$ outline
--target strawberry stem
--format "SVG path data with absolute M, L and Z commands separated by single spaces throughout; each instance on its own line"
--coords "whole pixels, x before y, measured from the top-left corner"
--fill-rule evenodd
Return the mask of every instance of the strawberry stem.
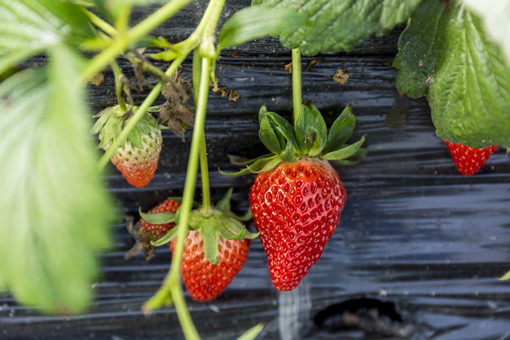
M 123 113 L 127 111 L 127 109 L 125 101 L 123 95 L 124 83 L 120 80 L 123 75 L 117 62 L 115 60 L 110 63 L 110 65 L 112 70 L 114 74 L 115 80 L 116 93 L 117 101 L 119 105 L 121 110 Z
M 98 163 L 99 168 L 102 169 L 109 163 L 110 159 L 117 149 L 126 139 L 129 134 L 136 125 L 147 111 L 160 94 L 162 87 L 161 83 L 158 83 L 151 91 L 130 120 L 127 123 L 123 129 L 107 151 L 102 156 Z M 182 55 L 175 59 L 165 73 L 169 78 L 173 75 L 185 59 L 187 55 Z
M 98 16 L 87 9 L 84 8 L 83 11 L 91 22 L 92 23 L 97 27 L 99 28 L 109 35 L 113 37 L 117 37 L 119 33 L 115 28 Z
M 193 323 L 190 329 L 186 330 L 183 323 L 189 317 L 189 313 L 183 300 L 183 294 L 180 288 L 180 266 L 184 249 L 184 240 L 186 236 L 189 219 L 191 210 L 192 210 L 200 150 L 204 129 L 209 86 L 209 62 L 206 58 L 202 58 L 202 64 L 196 116 L 196 120 L 193 132 L 192 142 L 186 177 L 180 216 L 178 226 L 177 224 L 178 232 L 177 239 L 171 267 L 168 280 L 174 302 L 176 302 L 177 313 L 187 339 L 199 338 Z M 182 299 L 182 303 L 179 307 L 177 299 Z M 177 286 L 180 289 L 172 289 Z
M 292 79 L 293 101 L 293 110 L 294 126 L 296 126 L 298 117 L 299 115 L 302 102 L 302 97 L 301 66 L 301 55 L 299 49 L 295 48 L 296 49 L 292 49 Z
M 198 90 L 196 119 L 194 127 L 184 189 L 179 221 L 177 225 L 177 235 L 175 248 L 173 254 L 172 265 L 168 274 L 159 290 L 144 306 L 145 313 L 149 313 L 159 308 L 170 300 L 170 295 L 176 307 L 178 317 L 185 335 L 186 339 L 200 339 L 195 327 L 188 312 L 181 287 L 180 278 L 180 270 L 182 257 L 184 249 L 184 240 L 186 236 L 193 203 L 200 151 L 202 144 L 208 96 L 209 84 L 209 60 L 201 57 L 202 61 L 199 85 Z
M 203 213 L 207 215 L 211 213 L 210 185 L 209 184 L 209 175 L 207 155 L 205 134 L 202 132 L 202 139 L 200 147 L 200 163 L 201 171 L 202 193 L 202 209 Z

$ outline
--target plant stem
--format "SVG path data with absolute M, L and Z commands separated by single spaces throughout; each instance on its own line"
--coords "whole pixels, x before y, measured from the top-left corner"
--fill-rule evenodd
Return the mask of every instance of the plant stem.
M 149 33 L 155 28 L 162 24 L 166 20 L 172 16 L 189 3 L 192 0 L 171 0 L 148 17 L 121 36 L 114 40 L 110 46 L 91 60 L 88 66 L 81 75 L 82 82 L 85 82 L 97 73 L 101 71 L 105 66 L 125 51 L 130 44 L 138 40 Z M 187 50 L 186 54 L 190 52 Z
M 103 155 L 99 161 L 98 165 L 100 169 L 103 169 L 108 163 L 110 159 L 120 145 L 124 142 L 131 131 L 147 111 L 148 109 L 156 99 L 161 91 L 162 87 L 161 83 L 158 83 L 151 91 L 140 106 L 133 116 L 129 120 L 122 131 L 114 141 L 108 150 Z M 186 55 L 182 55 L 174 60 L 170 66 L 165 73 L 169 77 L 171 77 L 186 58 Z
M 210 187 L 209 182 L 209 173 L 207 155 L 205 134 L 202 132 L 202 138 L 200 148 L 200 163 L 201 171 L 202 193 L 202 212 L 205 214 L 209 214 L 211 211 Z
M 187 339 L 192 339 L 193 331 L 196 333 L 195 328 L 186 330 L 183 323 L 189 315 L 189 313 L 184 302 L 178 302 L 181 298 L 183 301 L 182 291 L 180 288 L 180 265 L 184 248 L 184 241 L 187 231 L 190 214 L 192 208 L 197 174 L 200 149 L 202 143 L 205 120 L 209 86 L 209 63 L 207 59 L 203 57 L 202 64 L 196 116 L 186 177 L 180 216 L 179 218 L 177 239 L 172 261 L 173 265 L 171 265 L 169 282 L 171 293 L 177 309 L 179 318 Z
M 127 110 L 123 94 L 124 83 L 121 81 L 122 73 L 119 66 L 115 60 L 110 63 L 110 66 L 114 74 L 115 79 L 116 93 L 117 101 L 119 105 L 121 110 L 123 113 Z
M 180 323 L 184 332 L 186 339 L 200 339 L 194 326 L 186 306 L 181 287 L 180 280 L 180 266 L 184 249 L 184 240 L 186 236 L 190 213 L 193 207 L 193 203 L 200 152 L 204 135 L 204 129 L 207 103 L 209 86 L 209 62 L 206 58 L 202 58 L 202 63 L 200 70 L 200 78 L 197 99 L 197 108 L 196 121 L 194 127 L 190 153 L 179 219 L 178 223 L 176 227 L 178 231 L 174 250 L 173 254 L 172 265 L 162 285 L 154 296 L 145 303 L 143 308 L 146 313 L 149 313 L 172 300 L 175 305 Z
M 93 13 L 88 10 L 89 9 L 83 9 L 84 12 L 87 16 L 90 21 L 96 26 L 111 36 L 114 37 L 118 36 L 118 32 L 115 28 Z
M 302 94 L 301 71 L 301 55 L 299 49 L 292 49 L 292 79 L 293 101 L 293 106 L 294 126 L 296 126 L 297 121 L 299 114 L 302 102 Z
M 202 191 L 202 209 L 203 213 L 208 214 L 211 210 L 210 190 L 209 183 L 209 179 L 208 166 L 205 133 L 202 132 L 203 136 L 200 148 L 200 163 L 201 169 Z M 198 49 L 195 49 L 193 56 L 193 79 L 194 99 L 195 103 L 199 103 L 199 96 L 202 72 L 202 61 L 203 59 L 200 55 Z

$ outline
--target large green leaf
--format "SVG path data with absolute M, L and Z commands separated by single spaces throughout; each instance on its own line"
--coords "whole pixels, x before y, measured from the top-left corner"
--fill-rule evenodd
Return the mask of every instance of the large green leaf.
M 83 38 L 92 36 L 93 30 L 80 6 L 65 0 L 0 0 L 0 74 L 24 59 L 43 52 L 64 41 L 79 43 Z
M 253 5 L 265 4 L 272 7 L 293 9 L 308 16 L 311 22 L 296 29 L 286 29 L 280 36 L 282 44 L 289 48 L 299 48 L 302 54 L 311 56 L 320 53 L 337 52 L 343 50 L 349 50 L 356 46 L 361 40 L 370 36 L 375 33 L 381 34 L 407 19 L 422 0 L 310 0 L 306 1 L 300 0 L 252 0 Z
M 510 71 L 505 65 L 504 58 L 500 48 L 490 41 L 484 33 L 480 19 L 454 2 L 450 2 L 448 14 L 450 22 L 443 34 L 439 35 L 437 39 L 444 39 L 446 47 L 430 88 L 428 99 L 431 107 L 433 121 L 436 127 L 436 133 L 441 139 L 476 147 L 484 147 L 492 144 L 505 145 L 510 145 Z
M 505 55 L 507 63 L 510 63 L 510 39 L 508 39 L 510 32 L 510 0 L 463 0 L 467 7 L 478 14 L 482 18 L 485 30 L 494 41 L 501 46 Z
M 428 86 L 438 66 L 439 59 L 445 48 L 446 42 L 444 35 L 449 21 L 449 17 L 444 4 L 438 1 L 424 1 L 416 10 L 410 20 L 407 27 L 400 37 L 398 44 L 399 52 L 394 61 L 394 66 L 399 69 L 396 81 L 396 85 L 399 91 L 408 95 L 409 97 L 416 98 L 424 96 L 428 93 Z
M 269 36 L 278 36 L 284 29 L 288 30 L 297 28 L 306 24 L 306 17 L 296 11 L 288 9 L 272 9 L 265 6 L 253 6 L 241 10 L 233 15 L 223 26 L 219 36 L 218 42 L 219 48 L 226 48 L 236 46 L 255 39 L 263 38 Z
M 88 111 L 84 103 L 84 90 L 78 86 L 78 71 L 77 58 L 65 45 L 55 45 L 51 51 L 48 72 L 29 70 L 20 72 L 6 80 L 0 86 L 0 157 L 4 165 L 0 168 L 0 213 L 2 217 L 0 225 L 0 288 L 10 290 L 19 302 L 36 306 L 46 312 L 61 313 L 72 313 L 84 310 L 91 297 L 91 285 L 97 274 L 97 252 L 109 245 L 108 224 L 111 220 L 113 209 L 111 200 L 103 186 L 97 165 L 97 155 L 88 130 L 90 126 Z

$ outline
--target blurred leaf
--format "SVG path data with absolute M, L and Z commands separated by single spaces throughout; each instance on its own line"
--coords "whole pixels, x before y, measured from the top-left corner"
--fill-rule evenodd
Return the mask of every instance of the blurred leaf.
M 48 50 L 64 41 L 77 44 L 85 38 L 93 36 L 94 32 L 80 6 L 65 0 L 0 0 L 0 74 L 25 59 Z
M 479 18 L 455 2 L 451 2 L 448 10 L 449 22 L 446 30 L 438 38 L 446 40 L 445 52 L 437 69 L 430 88 L 428 98 L 437 135 L 442 139 L 472 147 L 482 148 L 493 144 L 502 145 L 510 145 L 510 69 L 506 66 L 501 49 L 490 40 L 483 31 L 483 26 Z
M 109 246 L 108 225 L 111 221 L 113 210 L 112 202 L 105 190 L 97 166 L 97 156 L 88 131 L 91 124 L 88 111 L 84 104 L 84 90 L 78 86 L 78 58 L 64 45 L 55 45 L 51 51 L 48 72 L 28 70 L 20 72 L 0 84 L 0 132 L 2 139 L 0 146 L 0 159 L 8 165 L 0 169 L 0 212 L 2 219 L 0 226 L 0 286 L 9 290 L 20 303 L 34 305 L 46 312 L 66 314 L 82 311 L 91 300 L 91 285 L 97 274 L 97 252 Z
M 270 7 L 292 9 L 304 14 L 309 17 L 310 24 L 285 29 L 280 36 L 281 41 L 284 46 L 290 48 L 299 48 L 303 55 L 311 56 L 321 53 L 329 53 L 352 49 L 363 39 L 368 37 L 375 33 L 380 35 L 407 19 L 422 0 L 310 0 L 306 1 L 300 0 L 253 0 L 252 5 L 266 5 Z
M 398 42 L 399 51 L 394 61 L 394 66 L 399 70 L 396 81 L 397 89 L 401 92 L 406 94 L 410 97 L 415 98 L 421 97 L 427 95 L 429 86 L 433 76 L 437 69 L 441 56 L 445 50 L 447 40 L 443 37 L 450 20 L 444 4 L 438 1 L 424 1 L 417 9 L 411 18 L 407 27 L 401 35 Z
M 482 1 L 478 0 L 463 0 L 467 7 L 480 16 L 483 22 L 483 26 L 490 38 L 500 46 L 505 54 L 507 64 L 510 64 L 510 39 L 508 39 L 510 32 L 510 0 L 486 0 Z
M 253 6 L 241 10 L 237 12 L 231 17 L 227 21 L 223 26 L 220 33 L 218 44 L 220 48 L 227 48 L 240 45 L 249 41 L 270 36 L 278 36 L 282 31 L 296 28 L 300 26 L 306 25 L 306 16 L 299 14 L 296 10 L 286 9 L 273 9 L 266 6 Z
M 249 329 L 238 338 L 237 340 L 254 340 L 260 333 L 263 330 L 264 326 L 264 325 L 260 323 Z

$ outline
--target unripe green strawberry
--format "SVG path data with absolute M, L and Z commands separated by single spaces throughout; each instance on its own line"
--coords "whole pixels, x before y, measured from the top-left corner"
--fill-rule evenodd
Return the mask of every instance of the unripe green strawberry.
M 162 137 L 161 130 L 156 126 L 150 126 L 148 133 L 141 136 L 141 147 L 136 147 L 128 140 L 120 147 L 117 150 L 112 157 L 111 161 L 123 175 L 130 184 L 138 188 L 145 187 L 152 180 L 158 165 L 159 156 L 162 148 Z M 107 151 L 110 145 L 106 145 L 103 150 Z
M 478 172 L 485 164 L 489 158 L 497 149 L 497 145 L 493 145 L 483 148 L 476 148 L 465 146 L 467 145 L 453 143 L 445 140 L 445 142 L 448 148 L 456 166 L 460 173 L 465 176 L 469 176 L 474 174 Z
M 248 255 L 250 239 L 243 239 L 229 240 L 218 234 L 218 252 L 219 262 L 213 265 L 207 258 L 205 254 L 203 234 L 198 230 L 193 231 L 189 231 L 184 242 L 185 246 L 181 266 L 181 273 L 182 279 L 192 299 L 199 301 L 211 301 L 221 294 L 243 267 Z M 175 249 L 176 239 L 174 238 L 169 245 L 173 253 Z
M 147 113 L 137 122 L 135 127 L 131 130 L 126 139 L 117 149 L 111 158 L 111 161 L 123 175 L 130 184 L 139 188 L 145 187 L 152 179 L 157 168 L 160 154 L 162 147 L 162 133 L 156 120 L 151 114 Z M 99 118 L 90 132 L 94 133 L 98 133 L 100 141 L 99 147 L 108 151 L 124 127 L 132 117 L 133 111 L 136 107 L 132 108 L 124 113 L 119 106 L 115 106 L 102 111 L 97 117 Z
M 283 163 L 271 171 L 259 173 L 256 178 L 250 193 L 251 208 L 257 229 L 260 233 L 260 239 L 268 258 L 268 264 L 272 281 L 277 289 L 283 291 L 294 290 L 310 268 L 320 257 L 326 244 L 332 236 L 339 221 L 340 215 L 346 198 L 346 194 L 341 181 L 337 173 L 326 160 L 304 158 L 292 163 Z

